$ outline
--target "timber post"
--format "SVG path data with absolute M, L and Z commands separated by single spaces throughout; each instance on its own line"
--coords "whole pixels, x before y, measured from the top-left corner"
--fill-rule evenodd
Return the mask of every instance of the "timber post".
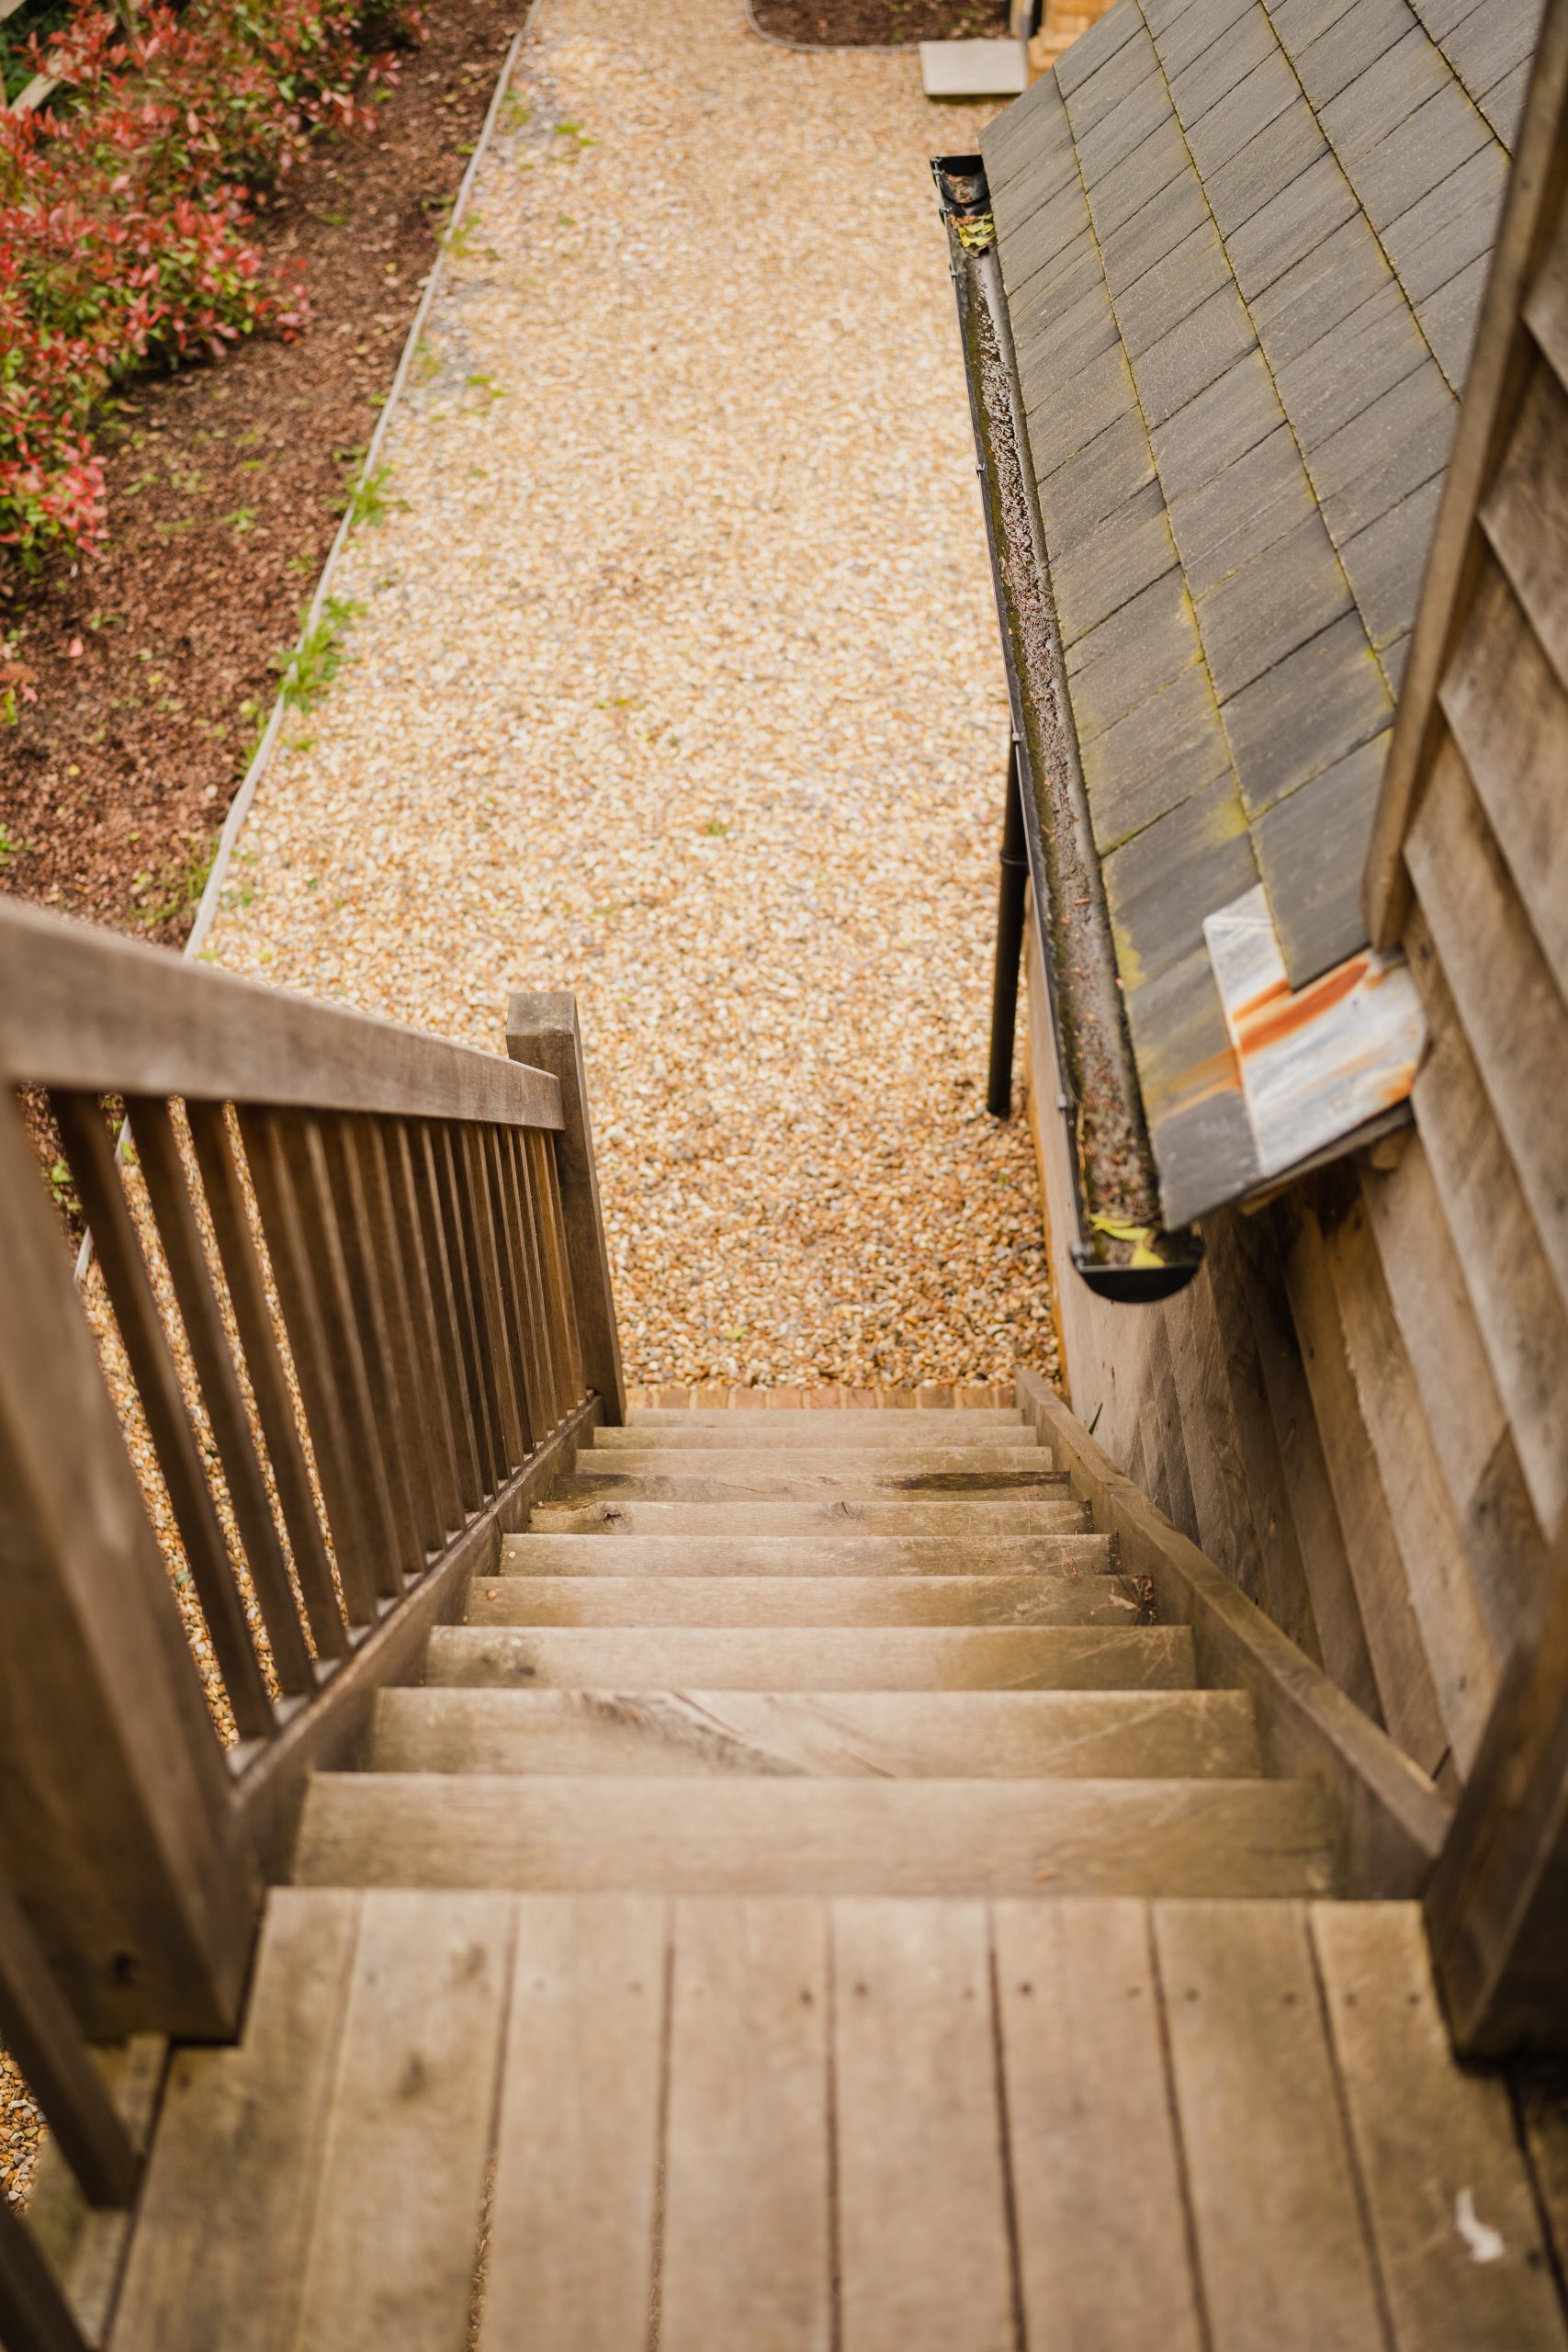
M 591 1129 L 581 1030 L 574 995 L 558 991 L 513 991 L 507 1001 L 506 1041 L 510 1057 L 549 1072 L 559 1084 L 562 1125 L 556 1136 L 556 1155 L 571 1284 L 575 1297 L 585 1382 L 601 1396 L 605 1424 L 619 1426 L 626 1420 L 626 1401 L 618 1333 Z

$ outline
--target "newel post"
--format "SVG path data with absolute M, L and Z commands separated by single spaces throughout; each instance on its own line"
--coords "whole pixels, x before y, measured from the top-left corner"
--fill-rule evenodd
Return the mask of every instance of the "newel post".
M 575 997 L 568 991 L 514 991 L 507 1000 L 506 1041 L 510 1058 L 552 1073 L 559 1083 L 564 1125 L 556 1138 L 558 1171 L 585 1380 L 602 1397 L 605 1423 L 618 1426 L 626 1420 L 626 1403 L 618 1334 L 592 1145 L 582 1048 Z
M 0 1092 L 0 1865 L 85 2032 L 98 2040 L 141 2030 L 222 2038 L 236 2026 L 261 1894 L 185 1632 L 33 1153 L 13 1097 Z

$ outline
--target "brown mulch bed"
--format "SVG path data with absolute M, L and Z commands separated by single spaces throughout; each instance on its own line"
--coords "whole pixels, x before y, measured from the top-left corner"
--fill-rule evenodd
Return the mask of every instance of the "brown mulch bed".
M 130 385 L 99 436 L 107 462 L 110 546 L 93 562 L 0 587 L 0 631 L 11 631 L 39 696 L 0 737 L 0 888 L 175 945 L 186 935 L 220 829 L 276 687 L 276 656 L 291 645 L 391 378 L 443 227 L 524 0 L 433 0 L 425 45 L 405 61 L 371 136 L 321 142 L 263 220 L 258 239 L 270 256 L 303 260 L 313 321 L 299 342 L 256 341 L 218 363 Z
M 809 47 L 886 46 L 943 39 L 1000 37 L 1008 30 L 1008 11 L 1002 0 L 752 0 L 752 13 L 759 30 L 778 39 Z

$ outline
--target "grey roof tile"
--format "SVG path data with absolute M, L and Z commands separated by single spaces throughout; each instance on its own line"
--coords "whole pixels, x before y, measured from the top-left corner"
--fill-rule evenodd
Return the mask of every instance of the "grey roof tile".
M 1280 539 L 1315 511 L 1314 499 L 1293 437 L 1282 423 L 1253 449 L 1226 467 L 1201 489 L 1174 503 L 1170 509 L 1171 526 L 1192 594 L 1199 599 L 1254 557 Z
M 1047 547 L 1053 560 L 1080 545 L 1104 519 L 1156 479 L 1153 458 L 1142 416 L 1134 408 L 1119 418 L 1062 466 L 1037 481 L 1037 491 Z
M 1027 430 L 1035 468 L 1043 474 L 1066 461 L 1122 415 L 1136 408 L 1133 380 L 1125 355 L 1119 345 L 1075 369 L 1069 379 L 1032 388 L 1025 384 Z
M 1360 901 L 1360 886 L 1386 752 L 1387 738 L 1383 734 L 1348 754 L 1343 761 L 1275 806 L 1259 821 L 1256 830 L 1257 855 L 1292 987 L 1300 989 L 1365 944 L 1366 932 Z
M 1450 63 L 1473 98 L 1487 111 L 1486 95 L 1533 58 L 1541 22 L 1541 0 L 1485 0 L 1485 6 L 1470 10 L 1445 37 L 1441 45 Z
M 1506 158 L 1498 143 L 1489 141 L 1417 203 L 1383 227 L 1381 238 L 1410 300 L 1417 303 L 1438 290 L 1458 269 L 1483 254 L 1489 256 L 1495 236 L 1507 175 Z
M 1068 376 L 1073 368 L 1120 342 L 1108 291 L 1096 266 L 1094 283 L 1064 308 L 1044 311 L 1035 324 L 1020 327 L 1015 335 L 1015 348 L 1021 378 L 1029 388 Z
M 1198 623 L 1208 665 L 1223 705 L 1349 609 L 1351 601 L 1344 573 L 1320 514 L 1313 508 L 1297 526 L 1248 560 L 1197 601 Z
M 1251 320 L 1229 279 L 1179 323 L 1133 358 L 1133 369 L 1143 407 L 1152 431 L 1196 398 L 1257 345 Z
M 1127 43 L 1147 36 L 1136 0 L 1119 0 L 1115 6 L 1074 41 L 1059 60 L 1053 78 L 1065 95 L 1072 95 L 1089 82 Z
M 1209 954 L 1204 946 L 1126 997 L 1128 1021 L 1140 1075 L 1165 1219 L 1175 1229 L 1251 1188 L 1259 1177 L 1256 1148 Z
M 1091 185 L 1134 152 L 1172 112 L 1169 95 L 1155 63 L 1151 49 L 1148 74 L 1097 123 L 1077 133 L 1080 169 L 1086 182 Z
M 1154 267 L 1146 271 L 1116 300 L 1118 322 L 1130 356 L 1134 357 L 1189 317 L 1214 292 L 1234 283 L 1224 249 L 1206 215 L 1202 222 Z
M 1270 11 L 1277 34 L 1288 54 L 1295 57 L 1359 4 L 1359 0 L 1279 0 Z
M 1305 47 L 1296 47 L 1291 54 L 1309 101 L 1320 111 L 1404 37 L 1413 34 L 1429 49 L 1413 18 L 1407 0 L 1358 0 L 1355 8 Z
M 1308 466 L 1332 536 L 1343 545 L 1447 463 L 1459 408 L 1433 361 L 1424 356 L 1421 365 L 1331 438 L 1308 453 Z
M 1444 481 L 1439 474 L 1412 492 L 1343 547 L 1342 559 L 1371 642 L 1379 651 L 1410 634 Z
M 1086 231 L 1030 276 L 1008 305 L 1014 345 L 1022 368 L 1025 347 L 1051 331 L 1054 325 L 1082 299 L 1104 291 L 1104 278 L 1098 247 L 1092 234 Z M 1031 388 L 1025 376 L 1026 399 Z
M 1103 522 L 1077 548 L 1066 551 L 1051 562 L 1051 578 L 1062 641 L 1068 650 L 1150 584 L 1168 573 L 1178 560 L 1165 505 L 1157 481 L 1152 481 Z
M 1506 78 L 1484 94 L 1478 102 L 1480 109 L 1504 146 L 1511 153 L 1516 144 L 1529 82 L 1530 63 L 1526 62 L 1514 69 Z
M 1428 361 L 1428 352 L 1397 281 L 1391 275 L 1373 295 L 1337 326 L 1333 334 L 1274 372 L 1278 393 L 1294 430 L 1309 455 L 1404 377 Z
M 1192 6 L 1156 29 L 1155 39 L 1167 81 L 1173 81 L 1208 51 L 1216 40 L 1225 36 L 1247 12 L 1251 0 L 1196 0 Z
M 1489 126 L 1456 81 L 1452 81 L 1347 169 L 1372 226 L 1380 231 L 1444 181 L 1491 139 Z
M 1227 248 L 1233 268 L 1244 296 L 1251 302 L 1303 257 L 1309 257 L 1339 227 L 1360 213 L 1355 196 L 1336 158 L 1325 147 L 1316 150 L 1311 162 L 1228 236 Z
M 1188 143 L 1201 176 L 1207 180 L 1300 99 L 1300 88 L 1293 70 L 1277 43 L 1266 57 L 1204 115 L 1186 126 Z
M 1204 665 L 1194 662 L 1168 685 L 1082 748 L 1082 765 L 1097 848 L 1104 854 L 1231 770 L 1228 746 Z
M 1195 4 L 1195 0 L 1142 0 L 1143 13 L 1148 28 L 1156 40 L 1176 18 Z
M 1462 390 L 1472 349 L 1479 311 L 1490 266 L 1490 255 L 1478 256 L 1435 294 L 1417 305 L 1419 323 L 1449 383 L 1457 394 Z
M 1215 173 L 1206 186 L 1212 209 L 1223 234 L 1229 239 L 1326 151 L 1326 145 L 1315 117 L 1303 99 L 1297 99 Z
M 1212 227 L 1212 217 L 1196 175 L 1190 166 L 1161 192 L 1158 202 L 1148 206 L 1114 232 L 1102 236 L 1101 248 L 1106 274 L 1114 294 L 1119 296 L 1196 229 Z
M 1179 569 L 1172 569 L 1066 651 L 1070 695 L 1080 743 L 1103 731 L 1158 692 L 1201 657 L 1191 606 Z
M 993 198 L 999 187 L 1032 164 L 1073 153 L 1071 134 L 1063 100 L 1055 76 L 1044 76 L 986 126 L 980 134 L 980 149 Z
M 1222 707 L 1222 717 L 1247 808 L 1256 816 L 1387 725 L 1393 710 L 1388 691 L 1359 614 L 1352 611 Z
M 1376 237 L 1359 210 L 1321 243 L 1253 300 L 1250 306 L 1263 347 L 1275 371 L 1309 354 L 1376 294 L 1394 284 L 1393 274 Z
M 1096 233 L 1102 242 L 1192 166 L 1185 142 L 1173 112 L 1139 149 L 1090 190 L 1090 207 Z
M 1445 47 L 1455 28 L 1477 8 L 1490 5 L 1490 0 L 1411 0 L 1412 6 L 1431 38 L 1441 47 Z
M 1203 944 L 1202 922 L 1206 915 L 1256 886 L 1258 871 L 1247 820 L 1233 780 L 1228 775 L 1188 798 L 1104 858 L 1103 870 L 1119 973 L 1129 998 Z
M 1010 305 L 1023 298 L 1033 277 L 1077 240 L 1087 237 L 1089 228 L 1089 209 L 1080 182 L 1075 181 L 1016 221 L 1008 218 L 1000 202 L 996 207 L 1002 275 Z
M 1407 31 L 1318 111 L 1324 130 L 1348 172 L 1356 161 L 1384 141 L 1393 130 L 1436 95 L 1455 90 L 1453 77 L 1441 52 L 1433 46 L 1421 25 L 1406 14 Z M 1348 22 L 1353 26 L 1359 21 L 1360 9 Z
M 1242 358 L 1213 384 L 1156 429 L 1151 436 L 1166 495 L 1170 501 L 1200 487 L 1273 431 L 1283 419 L 1261 351 L 1254 350 Z
M 1236 85 L 1267 57 L 1279 52 L 1279 41 L 1262 0 L 1254 0 L 1246 14 L 1170 81 L 1170 95 L 1184 127 L 1192 124 Z
M 1378 658 L 1388 681 L 1391 692 L 1397 695 L 1402 683 L 1410 640 L 1408 636 L 1382 650 Z

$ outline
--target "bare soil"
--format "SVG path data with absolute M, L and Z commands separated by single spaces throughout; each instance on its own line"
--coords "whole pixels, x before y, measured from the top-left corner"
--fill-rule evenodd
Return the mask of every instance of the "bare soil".
M 1000 37 L 1007 32 L 1007 9 L 1002 0 L 751 0 L 757 27 L 773 37 L 808 47 L 886 46 L 943 39 Z
M 257 339 L 220 362 L 130 385 L 99 435 L 107 463 L 110 545 L 96 559 L 27 581 L 0 573 L 0 630 L 11 633 L 38 697 L 0 737 L 0 888 L 79 916 L 176 945 L 187 933 L 222 820 L 276 688 L 277 655 L 291 644 L 386 392 L 507 45 L 522 17 L 522 0 L 433 0 L 427 39 L 379 107 L 375 134 L 322 142 L 262 217 L 257 239 L 269 259 L 303 262 L 313 321 L 298 342 Z

